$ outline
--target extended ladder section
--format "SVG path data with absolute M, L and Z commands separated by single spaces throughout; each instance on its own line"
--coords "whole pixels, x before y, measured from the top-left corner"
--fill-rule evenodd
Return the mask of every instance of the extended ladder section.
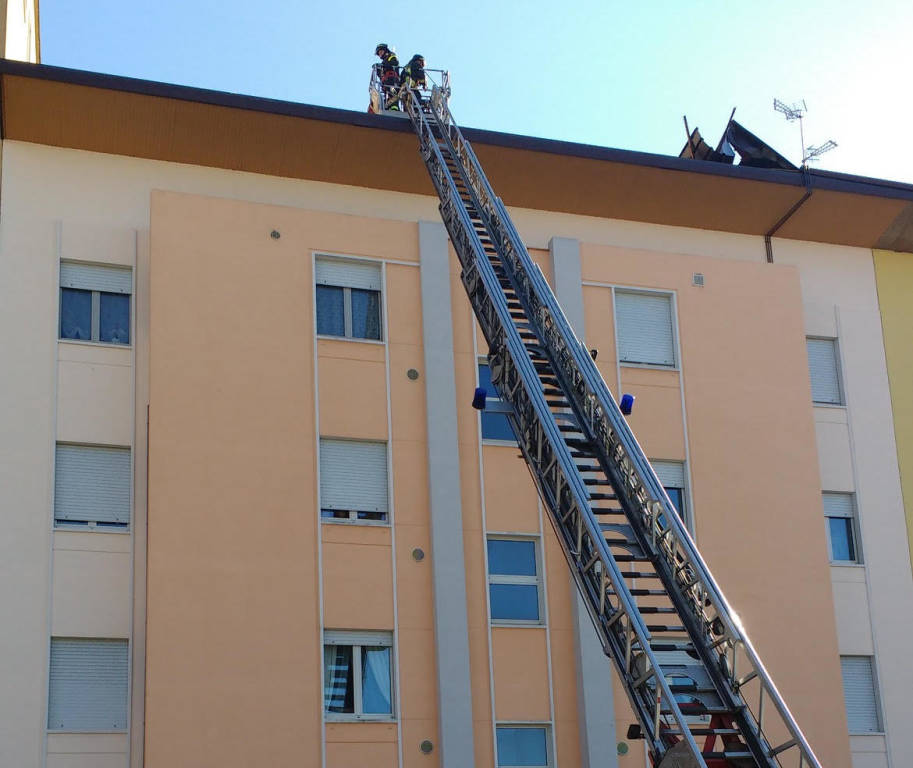
M 464 139 L 449 110 L 446 90 L 435 86 L 428 101 L 411 92 L 402 100 L 419 139 L 421 154 L 440 199 L 440 212 L 462 266 L 462 280 L 489 347 L 489 363 L 494 386 L 512 409 L 509 417 L 517 441 L 538 489 L 605 652 L 612 659 L 639 722 L 628 735 L 645 738 L 655 766 L 674 768 L 821 767 L 695 546 L 583 344 L 576 337 L 539 268 L 533 263 L 500 199 L 496 197 L 470 145 Z

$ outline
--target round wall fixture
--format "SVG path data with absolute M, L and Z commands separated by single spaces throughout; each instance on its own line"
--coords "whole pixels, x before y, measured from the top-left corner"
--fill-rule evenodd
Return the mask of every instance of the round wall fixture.
M 412 556 L 415 561 L 419 562 L 423 560 L 425 556 L 423 549 L 417 547 L 412 550 Z
M 629 747 L 626 742 L 622 741 L 617 744 L 617 755 L 625 755 L 629 752 Z
M 431 753 L 433 749 L 433 743 L 428 739 L 422 741 L 420 745 L 420 749 L 422 753 L 427 754 Z
M 272 230 L 269 236 L 273 239 L 278 240 L 281 236 L 279 231 L 277 230 Z
M 407 372 L 407 376 L 410 380 L 414 381 L 419 378 L 419 373 L 415 368 L 410 368 Z

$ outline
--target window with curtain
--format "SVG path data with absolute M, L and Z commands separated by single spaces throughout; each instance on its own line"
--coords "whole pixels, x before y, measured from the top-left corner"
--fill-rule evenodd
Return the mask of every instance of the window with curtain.
M 132 269 L 123 267 L 87 264 L 76 262 L 60 262 L 60 294 L 59 339 L 122 345 L 130 345 L 130 306 L 132 290 Z
M 349 719 L 393 719 L 392 672 L 392 635 L 388 633 L 367 633 L 326 631 L 324 635 L 324 708 L 328 719 L 344 720 Z
M 382 340 L 381 296 L 382 280 L 381 266 L 379 262 L 322 257 L 318 257 L 315 264 L 317 334 L 321 335 L 370 340 Z
M 685 478 L 684 463 L 680 461 L 650 460 L 651 465 L 659 480 L 677 511 L 682 521 L 687 524 L 688 520 L 687 515 L 685 489 Z
M 538 565 L 537 542 L 533 539 L 513 539 L 490 536 L 487 541 L 489 596 L 491 618 L 492 622 L 525 623 L 541 623 L 540 575 Z

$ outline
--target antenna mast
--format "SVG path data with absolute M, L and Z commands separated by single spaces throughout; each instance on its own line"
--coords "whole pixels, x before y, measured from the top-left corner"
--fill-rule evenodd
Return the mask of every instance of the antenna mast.
M 801 168 L 806 170 L 810 161 L 817 160 L 819 156 L 839 146 L 833 140 L 829 140 L 817 146 L 811 146 L 805 148 L 803 118 L 807 111 L 807 107 L 804 100 L 799 103 L 788 105 L 775 97 L 773 101 L 773 108 L 784 115 L 789 122 L 798 120 L 800 129 L 801 155 Z

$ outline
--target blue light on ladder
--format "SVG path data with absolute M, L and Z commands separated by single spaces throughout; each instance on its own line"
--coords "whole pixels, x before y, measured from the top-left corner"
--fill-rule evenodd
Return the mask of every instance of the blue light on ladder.
M 622 396 L 619 406 L 622 413 L 626 416 L 631 414 L 636 396 L 627 393 Z
M 484 411 L 486 406 L 487 392 L 484 387 L 477 387 L 475 390 L 472 402 L 472 407 L 477 410 Z

